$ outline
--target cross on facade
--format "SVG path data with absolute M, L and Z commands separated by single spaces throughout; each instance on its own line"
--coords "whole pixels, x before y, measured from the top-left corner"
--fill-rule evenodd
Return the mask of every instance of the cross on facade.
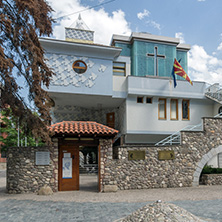
M 152 53 L 147 53 L 147 56 L 150 57 L 154 57 L 154 75 L 157 76 L 158 76 L 158 58 L 163 58 L 164 60 L 166 56 L 164 55 L 159 55 L 158 52 L 158 48 L 157 45 L 154 49 L 154 54 Z

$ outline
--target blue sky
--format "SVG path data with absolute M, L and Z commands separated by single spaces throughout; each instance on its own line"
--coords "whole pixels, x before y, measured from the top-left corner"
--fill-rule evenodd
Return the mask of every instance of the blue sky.
M 183 43 L 190 44 L 191 48 L 188 61 L 189 67 L 188 75 L 194 80 L 205 81 L 212 83 L 218 82 L 222 83 L 222 27 L 221 23 L 222 7 L 222 0 L 140 0 L 136 1 L 122 0 L 114 0 L 113 2 L 85 11 L 81 13 L 82 18 L 91 30 L 95 31 L 95 42 L 105 44 L 109 44 L 113 34 L 121 34 L 130 35 L 131 32 L 148 32 L 155 35 L 160 35 L 172 37 L 179 37 Z M 68 27 L 78 18 L 78 11 L 85 10 L 92 6 L 107 2 L 108 0 L 64 0 L 60 1 L 56 0 L 47 0 L 54 10 L 53 17 L 57 18 L 63 15 L 74 13 L 73 15 L 64 17 L 58 20 L 54 27 L 54 33 L 53 37 L 60 39 L 64 39 L 64 26 Z

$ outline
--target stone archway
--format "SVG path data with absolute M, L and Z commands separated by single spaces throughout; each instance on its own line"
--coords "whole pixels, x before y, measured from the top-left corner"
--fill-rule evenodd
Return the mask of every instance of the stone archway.
M 219 153 L 221 153 L 222 151 L 222 145 L 221 145 L 216 148 L 211 149 L 208 153 L 205 154 L 202 158 L 197 164 L 196 169 L 193 175 L 193 179 L 192 186 L 197 186 L 199 185 L 199 181 L 200 175 L 203 169 L 203 168 L 208 161 L 210 161 L 211 158 Z

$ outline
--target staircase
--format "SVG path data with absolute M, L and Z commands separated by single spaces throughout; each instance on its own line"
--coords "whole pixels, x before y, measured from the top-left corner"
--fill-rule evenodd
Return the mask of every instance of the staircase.
M 212 100 L 221 104 L 222 104 L 222 86 L 219 85 L 219 83 L 216 83 L 208 87 L 205 91 L 205 96 L 210 99 L 212 99 Z
M 189 125 L 179 131 L 176 132 L 167 137 L 159 142 L 155 144 L 155 146 L 159 146 L 170 145 L 180 144 L 181 135 L 181 131 L 198 131 L 202 130 L 202 123 L 201 123 L 197 125 Z M 222 86 L 219 85 L 219 83 L 216 83 L 206 88 L 205 92 L 205 96 L 210 99 L 218 103 L 222 104 Z M 215 118 L 219 117 L 222 118 L 222 113 L 220 113 L 213 117 Z
M 181 131 L 201 131 L 202 129 L 202 122 L 201 124 L 195 125 L 189 125 L 185 127 L 179 131 L 176 132 L 167 137 L 159 142 L 155 144 L 155 146 L 159 146 L 170 145 L 180 144 L 181 135 Z

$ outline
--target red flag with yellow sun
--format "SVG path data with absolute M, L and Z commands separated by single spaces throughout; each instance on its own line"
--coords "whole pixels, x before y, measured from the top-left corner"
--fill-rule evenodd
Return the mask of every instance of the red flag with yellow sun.
M 192 85 L 193 85 L 192 81 L 190 79 L 187 74 L 184 70 L 180 64 L 175 57 L 173 68 L 174 68 L 174 74 L 178 75 L 179 76 L 180 76 L 186 80 Z

